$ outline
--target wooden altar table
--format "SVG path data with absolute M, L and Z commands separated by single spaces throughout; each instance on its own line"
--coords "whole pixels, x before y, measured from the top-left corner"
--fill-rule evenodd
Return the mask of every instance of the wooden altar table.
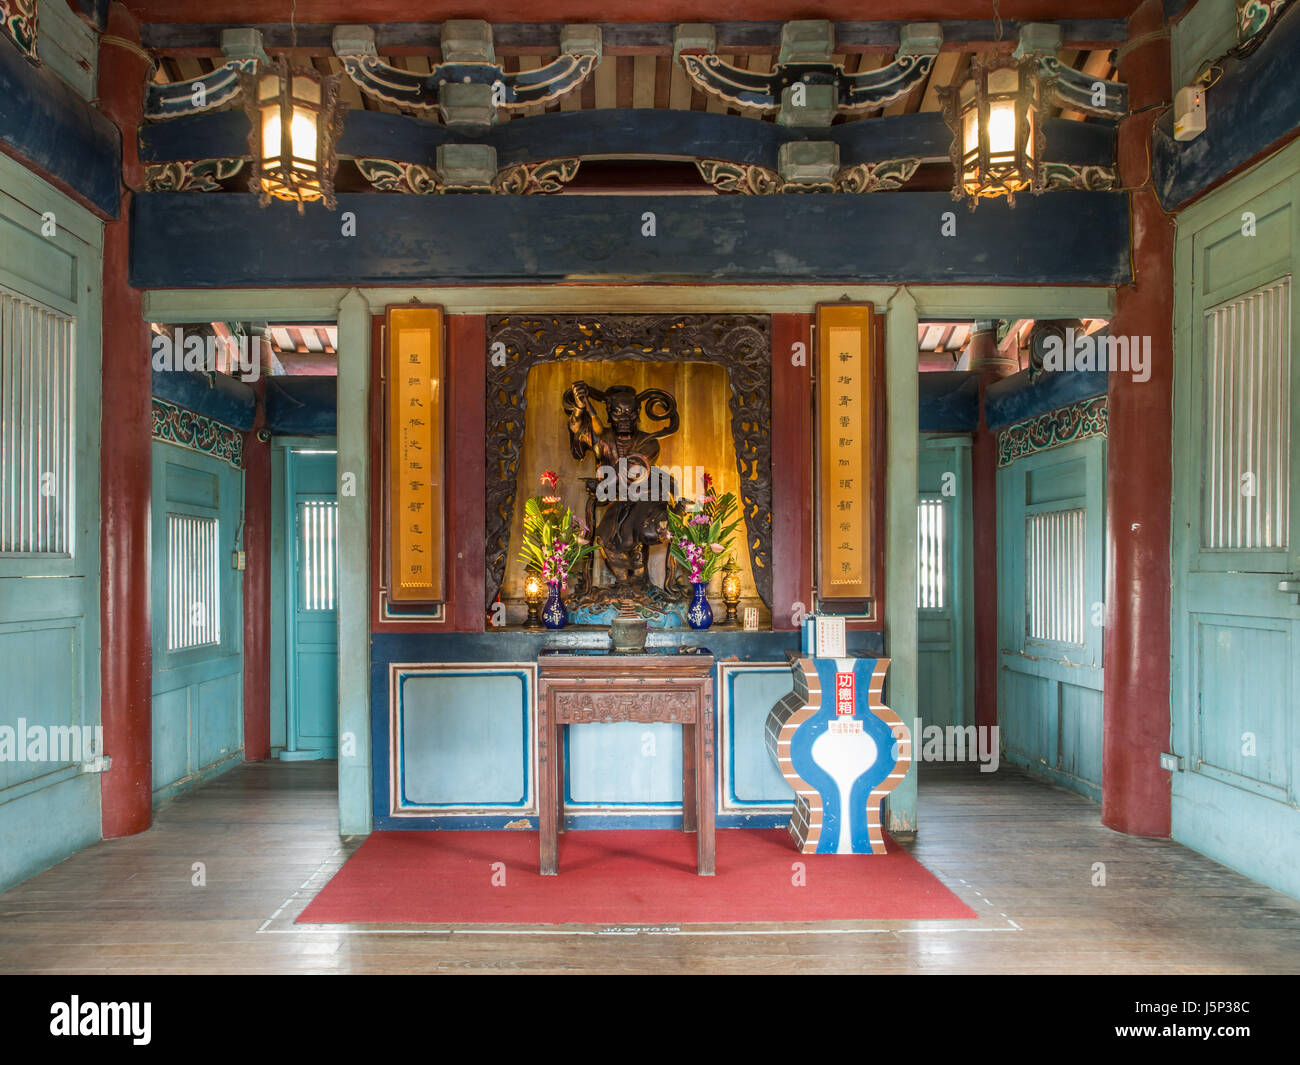
M 683 757 L 682 831 L 697 833 L 697 870 L 700 875 L 715 875 L 714 754 L 712 695 L 714 658 L 709 652 L 685 653 L 673 649 L 628 655 L 581 651 L 542 652 L 538 658 L 540 872 L 545 876 L 558 874 L 558 832 L 563 830 L 564 772 L 563 726 L 573 724 L 630 722 L 679 724 L 682 729 Z

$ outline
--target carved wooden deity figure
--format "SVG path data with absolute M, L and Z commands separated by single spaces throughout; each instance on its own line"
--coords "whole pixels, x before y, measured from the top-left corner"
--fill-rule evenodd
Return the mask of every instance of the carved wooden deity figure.
M 675 432 L 680 424 L 675 397 L 662 389 L 648 389 L 639 393 L 628 385 L 615 385 L 603 391 L 576 380 L 562 395 L 563 408 L 568 418 L 572 456 L 581 461 L 589 450 L 597 460 L 600 489 L 596 479 L 587 479 L 593 502 L 588 505 L 588 516 L 594 513 L 594 503 L 605 503 L 604 511 L 595 522 L 594 539 L 604 561 L 619 586 L 648 587 L 648 547 L 666 541 L 668 531 L 666 498 L 676 486 L 662 484 L 655 466 L 660 453 L 659 439 Z M 648 418 L 668 424 L 653 432 L 641 428 L 642 409 Z M 604 403 L 606 413 L 604 425 L 592 409 L 591 400 Z

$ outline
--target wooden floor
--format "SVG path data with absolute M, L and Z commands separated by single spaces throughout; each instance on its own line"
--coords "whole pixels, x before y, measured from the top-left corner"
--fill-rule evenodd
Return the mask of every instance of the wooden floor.
M 972 766 L 921 766 L 921 834 L 912 853 L 981 915 L 973 922 L 891 922 L 853 925 L 691 926 L 674 933 L 566 927 L 485 934 L 485 929 L 352 926 L 295 926 L 292 919 L 360 841 L 337 837 L 333 763 L 276 763 L 240 767 L 160 810 L 153 829 L 134 838 L 98 844 L 0 896 L 0 973 L 613 972 L 884 972 L 1279 973 L 1300 971 L 1300 904 L 1172 842 L 1127 837 L 1100 827 L 1098 806 L 1010 769 L 982 775 Z M 1106 887 L 1093 886 L 1095 863 L 1105 863 Z M 202 863 L 207 886 L 193 886 L 195 863 Z

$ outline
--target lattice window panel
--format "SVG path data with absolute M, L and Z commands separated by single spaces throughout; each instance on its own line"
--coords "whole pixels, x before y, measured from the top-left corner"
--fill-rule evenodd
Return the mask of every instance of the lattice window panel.
M 1028 638 L 1082 646 L 1084 642 L 1085 594 L 1085 543 L 1086 513 L 1085 508 L 1072 508 L 1033 514 L 1026 518 L 1026 627 Z
M 220 619 L 219 518 L 170 513 L 167 517 L 167 578 L 168 602 L 167 650 L 176 651 L 220 644 Z
M 75 464 L 74 431 L 74 319 L 0 287 L 0 555 L 71 557 Z
M 1204 487 L 1202 505 L 1202 546 L 1208 549 L 1285 551 L 1289 543 L 1291 343 L 1291 278 L 1285 277 L 1206 312 L 1206 341 L 1204 427 Z
M 335 610 L 337 594 L 338 532 L 338 505 L 336 501 L 317 500 L 300 502 L 298 515 L 300 566 L 302 578 L 302 608 L 308 610 Z
M 943 610 L 947 604 L 948 577 L 947 566 L 948 534 L 946 505 L 941 498 L 928 498 L 918 502 L 917 517 L 917 609 Z

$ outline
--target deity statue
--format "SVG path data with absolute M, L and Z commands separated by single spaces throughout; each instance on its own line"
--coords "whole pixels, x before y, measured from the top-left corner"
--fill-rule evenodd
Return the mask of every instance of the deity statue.
M 606 567 L 613 576 L 617 595 L 651 592 L 648 569 L 648 549 L 668 539 L 667 495 L 678 495 L 677 486 L 656 465 L 660 452 L 659 440 L 675 432 L 679 425 L 676 399 L 662 389 L 648 389 L 639 393 L 628 385 L 615 385 L 602 390 L 576 380 L 562 395 L 562 405 L 568 420 L 572 456 L 580 462 L 589 451 L 595 456 L 599 477 L 586 479 L 589 491 L 588 518 L 593 519 L 597 505 L 604 504 L 604 512 L 594 520 L 594 539 Z M 655 431 L 641 428 L 642 411 L 650 420 L 667 423 Z M 606 416 L 603 423 L 592 407 L 593 400 L 604 404 Z

